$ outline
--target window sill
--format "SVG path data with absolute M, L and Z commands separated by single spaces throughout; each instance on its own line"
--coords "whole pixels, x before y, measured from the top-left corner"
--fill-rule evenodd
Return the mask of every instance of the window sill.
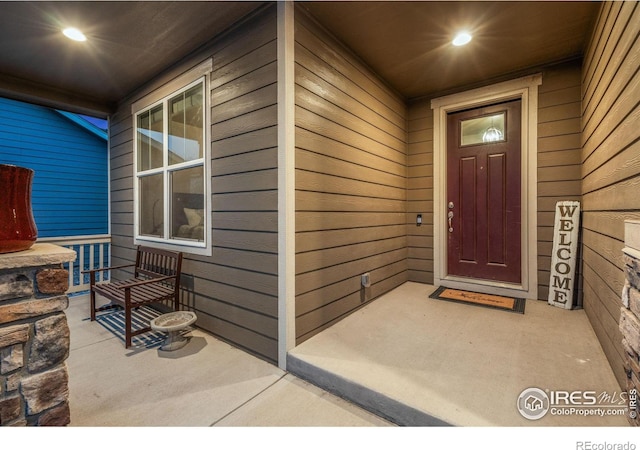
M 211 246 L 201 243 L 190 245 L 182 241 L 172 242 L 165 240 L 140 237 L 136 237 L 134 240 L 134 245 L 145 245 L 157 248 L 182 252 L 186 254 L 191 254 L 205 256 L 212 256 L 212 251 Z

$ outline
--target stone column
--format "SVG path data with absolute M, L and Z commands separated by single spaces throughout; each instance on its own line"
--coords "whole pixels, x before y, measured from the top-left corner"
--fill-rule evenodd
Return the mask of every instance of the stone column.
M 623 337 L 622 341 L 625 352 L 625 368 L 627 375 L 627 391 L 629 395 L 629 413 L 628 417 L 631 424 L 636 426 L 640 425 L 638 402 L 638 393 L 640 389 L 640 257 L 640 221 L 625 221 L 625 242 L 624 255 L 626 280 L 622 295 L 622 305 L 619 327 Z
M 12 253 L 0 254 L 0 426 L 64 426 L 70 423 L 68 380 L 66 361 L 69 354 L 69 329 L 64 311 L 68 305 L 68 271 L 62 268 L 63 263 L 75 260 L 75 251 L 51 244 L 36 244 L 28 250 Z

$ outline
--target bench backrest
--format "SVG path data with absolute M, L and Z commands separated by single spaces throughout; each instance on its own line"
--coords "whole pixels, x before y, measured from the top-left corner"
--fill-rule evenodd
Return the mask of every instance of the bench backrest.
M 176 276 L 175 286 L 177 292 L 179 288 L 182 259 L 182 253 L 143 246 L 138 246 L 136 258 L 135 277 L 156 278 L 164 276 Z

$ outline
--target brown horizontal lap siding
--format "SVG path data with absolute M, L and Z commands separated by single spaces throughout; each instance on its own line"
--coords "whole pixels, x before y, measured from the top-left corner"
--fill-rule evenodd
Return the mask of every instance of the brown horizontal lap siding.
M 422 100 L 409 105 L 408 138 L 408 169 L 407 192 L 408 196 L 406 221 L 408 245 L 408 258 L 409 280 L 429 284 L 433 283 L 434 278 L 434 267 L 433 204 L 434 175 L 433 170 L 433 111 L 430 106 L 430 101 Z M 416 222 L 418 213 L 422 216 L 422 225 L 418 226 Z
M 621 386 L 626 385 L 622 356 L 623 352 L 618 324 L 621 304 L 621 293 L 624 282 L 624 265 L 621 250 L 624 245 L 624 220 L 640 218 L 640 93 L 640 8 L 637 2 L 607 2 L 602 6 L 584 62 L 582 74 L 582 139 L 581 164 L 583 211 L 583 262 L 584 308 Z
M 406 114 L 404 102 L 353 56 L 302 12 L 297 9 L 295 38 L 296 172 L 296 341 L 300 343 L 339 320 L 372 299 L 407 281 L 406 192 Z M 372 285 L 368 290 L 361 289 L 360 275 L 370 272 Z
M 133 208 L 133 120 L 130 113 L 130 106 L 126 105 L 110 118 L 109 122 L 110 132 L 110 180 L 111 212 L 110 218 L 111 224 L 111 265 L 116 266 L 135 263 L 136 254 L 132 239 L 134 215 Z M 111 275 L 115 278 L 125 279 L 132 275 L 132 271 L 128 269 Z
M 538 196 L 537 200 L 538 252 L 538 298 L 544 300 L 548 298 L 551 259 L 556 202 L 565 200 L 580 201 L 581 167 L 580 144 L 581 122 L 580 94 L 581 68 L 580 61 L 551 67 L 543 71 L 542 84 L 539 88 L 538 109 L 538 163 L 537 168 Z M 580 300 L 581 288 L 577 295 Z
M 235 345 L 272 362 L 277 360 L 277 83 L 276 13 L 272 7 L 215 42 L 198 56 L 184 63 L 184 70 L 206 58 L 213 58 L 214 70 L 210 77 L 211 149 L 212 231 L 212 257 L 185 254 L 183 266 L 184 279 L 182 301 L 198 313 L 197 325 Z M 127 102 L 119 111 L 112 122 L 111 156 L 113 255 L 114 262 L 126 263 L 136 256 L 133 250 L 133 133 L 130 106 Z M 144 88 L 146 93 L 163 84 L 161 80 Z M 171 80 L 171 73 L 164 78 Z

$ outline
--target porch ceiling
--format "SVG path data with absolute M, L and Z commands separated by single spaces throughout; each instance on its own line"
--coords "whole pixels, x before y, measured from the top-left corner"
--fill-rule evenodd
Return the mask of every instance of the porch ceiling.
M 231 1 L 173 2 L 9 1 L 0 3 L 0 95 L 41 102 L 82 112 L 109 113 L 116 103 L 149 79 L 199 47 L 265 2 Z M 492 2 L 480 1 L 409 2 L 391 1 L 302 1 L 302 5 L 402 95 L 411 98 L 445 93 L 499 79 L 505 75 L 532 70 L 546 63 L 560 61 L 580 56 L 588 40 L 600 3 L 591 1 Z M 72 25 L 84 30 L 90 39 L 81 45 L 64 38 L 60 32 L 61 25 Z M 464 27 L 474 32 L 474 39 L 467 47 L 453 48 L 450 43 L 453 32 Z
M 439 1 L 311 1 L 303 3 L 304 7 L 404 97 L 412 98 L 446 93 L 500 79 L 509 74 L 534 70 L 545 64 L 581 57 L 590 37 L 592 28 L 600 7 L 600 2 L 560 1 Z M 450 43 L 455 33 L 463 28 L 473 33 L 473 40 L 467 46 L 455 47 Z
M 233 1 L 211 2 L 206 1 L 194 2 L 177 1 L 173 2 L 125 1 L 108 2 L 88 1 L 2 1 L 0 5 L 0 96 L 9 94 L 20 99 L 42 101 L 57 106 L 72 106 L 76 109 L 109 112 L 114 104 L 155 75 L 207 42 L 264 2 Z M 72 42 L 61 34 L 62 26 L 72 26 L 80 29 L 89 37 L 85 43 Z

